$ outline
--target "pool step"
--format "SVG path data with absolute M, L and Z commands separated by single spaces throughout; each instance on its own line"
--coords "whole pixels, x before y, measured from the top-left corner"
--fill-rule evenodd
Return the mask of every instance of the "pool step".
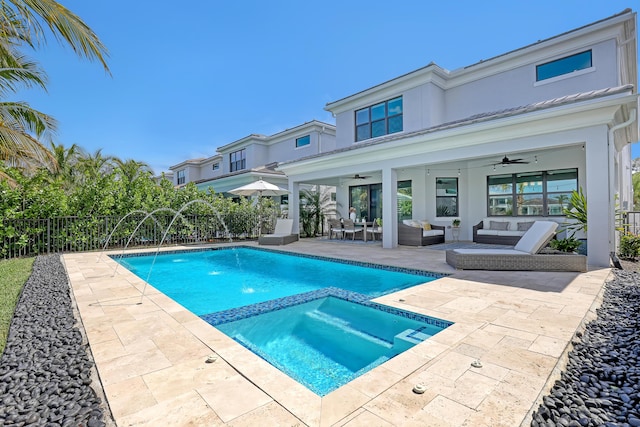
M 394 348 L 398 349 L 401 351 L 403 351 L 414 346 L 415 345 L 420 343 L 431 337 L 432 335 L 425 332 L 428 327 L 424 326 L 417 329 L 408 329 L 398 334 L 394 338 Z
M 393 348 L 393 343 L 360 330 L 351 326 L 350 322 L 343 319 L 323 312 L 318 310 L 314 310 L 305 313 L 308 317 L 316 321 L 324 323 L 333 327 L 338 328 L 347 333 L 354 335 L 378 345 L 388 348 Z

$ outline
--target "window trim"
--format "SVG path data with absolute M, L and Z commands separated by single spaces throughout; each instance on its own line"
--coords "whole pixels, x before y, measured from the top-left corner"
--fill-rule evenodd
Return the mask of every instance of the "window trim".
M 400 95 L 383 101 L 377 102 L 368 106 L 354 111 L 354 138 L 355 142 L 367 141 L 368 140 L 396 133 L 402 132 L 404 129 L 404 123 L 403 119 L 404 111 L 404 106 L 403 95 Z M 389 114 L 389 102 L 400 100 L 402 108 L 400 113 L 396 114 Z M 372 108 L 384 105 L 384 116 L 382 119 L 372 120 Z M 402 125 L 400 130 L 393 132 L 389 132 L 389 120 L 396 118 L 400 118 Z M 373 124 L 384 122 L 384 133 L 373 137 Z M 364 126 L 366 126 L 369 136 L 365 138 L 358 138 L 358 129 Z M 358 123 L 358 113 L 362 112 L 366 112 L 367 116 L 367 121 L 362 123 Z
M 555 169 L 540 171 L 534 171 L 520 172 L 508 174 L 503 174 L 487 175 L 485 188 L 486 194 L 486 209 L 487 217 L 504 218 L 511 218 L 516 217 L 520 218 L 541 217 L 564 217 L 564 214 L 549 214 L 548 199 L 550 194 L 566 193 L 568 191 L 548 191 L 547 187 L 548 177 L 553 175 L 554 172 L 565 171 L 575 171 L 575 190 L 579 188 L 579 168 L 564 168 L 562 169 Z M 542 213 L 537 215 L 518 215 L 517 198 L 519 194 L 517 191 L 517 177 L 521 174 L 542 174 L 542 193 L 530 193 L 533 194 L 541 194 L 542 198 Z M 511 193 L 505 193 L 503 196 L 512 200 L 512 211 L 511 215 L 492 215 L 490 211 L 491 207 L 490 204 L 489 179 L 493 176 L 501 176 L 504 175 L 511 175 Z
M 459 201 L 459 191 L 460 187 L 459 182 L 459 177 L 436 177 L 435 183 L 436 187 L 435 202 L 436 200 L 436 217 L 441 218 L 447 218 L 458 217 L 460 216 Z M 450 180 L 455 180 L 456 187 L 456 191 L 455 196 L 438 196 L 437 191 L 438 181 L 443 179 Z M 439 215 L 438 212 L 439 203 L 438 202 L 439 199 L 455 199 L 456 212 L 451 214 L 445 215 Z
M 310 146 L 311 140 L 310 138 L 311 134 L 296 138 L 295 143 L 295 148 L 301 148 L 305 147 Z M 304 139 L 308 140 L 307 141 L 306 143 L 302 144 L 300 144 L 300 141 Z
M 591 48 L 583 51 L 568 55 L 536 65 L 535 68 L 535 83 L 538 84 L 544 82 L 557 81 L 566 78 L 572 77 L 594 71 L 595 69 L 593 63 L 593 53 Z M 541 67 L 559 62 L 585 53 L 589 53 L 589 59 L 590 65 L 586 67 L 560 73 L 543 79 L 539 78 L 539 71 Z
M 240 171 L 246 169 L 246 147 L 232 152 L 229 154 L 230 164 L 230 172 Z M 240 155 L 240 159 L 233 160 L 235 156 L 239 154 Z
M 176 172 L 177 181 L 177 185 L 181 185 L 185 184 L 186 178 L 186 169 L 181 169 Z

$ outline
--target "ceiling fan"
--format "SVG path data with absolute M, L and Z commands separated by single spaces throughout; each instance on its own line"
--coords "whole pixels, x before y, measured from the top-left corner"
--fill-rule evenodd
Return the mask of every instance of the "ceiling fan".
M 370 177 L 371 176 L 364 176 L 357 174 L 356 174 L 354 175 L 353 176 L 349 178 L 352 179 L 366 179 Z
M 505 155 L 503 159 L 499 162 L 495 163 L 492 163 L 492 165 L 501 165 L 520 164 L 528 164 L 529 162 L 521 158 L 514 159 L 510 159 Z

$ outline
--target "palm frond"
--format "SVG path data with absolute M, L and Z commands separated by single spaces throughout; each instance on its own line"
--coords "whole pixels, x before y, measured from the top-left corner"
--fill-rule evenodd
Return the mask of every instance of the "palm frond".
M 96 35 L 79 17 L 54 0 L 8 0 L 13 6 L 16 13 L 20 18 L 28 23 L 33 33 L 33 38 L 36 43 L 44 43 L 44 37 L 43 24 L 47 26 L 59 42 L 66 41 L 77 55 L 92 61 L 96 60 L 100 62 L 105 70 L 110 73 L 106 60 L 109 52 Z

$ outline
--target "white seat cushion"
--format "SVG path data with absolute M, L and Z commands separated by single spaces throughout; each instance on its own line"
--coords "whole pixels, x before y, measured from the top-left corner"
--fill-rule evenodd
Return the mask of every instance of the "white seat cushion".
M 498 234 L 498 230 L 480 229 L 478 229 L 477 232 L 478 235 L 486 235 L 497 236 Z
M 431 229 L 433 230 L 423 230 L 423 237 L 429 237 L 434 236 L 441 235 L 445 234 L 443 230 L 435 230 Z
M 530 254 L 534 254 L 540 251 L 545 244 L 552 238 L 558 225 L 558 223 L 550 221 L 536 221 L 525 233 L 519 241 L 514 247 L 515 250 L 526 252 Z
M 287 235 L 292 234 L 293 224 L 293 219 L 278 219 L 275 226 L 274 235 Z
M 520 236 L 524 235 L 525 232 L 523 231 L 505 230 L 507 231 L 497 231 L 497 235 L 500 236 Z

